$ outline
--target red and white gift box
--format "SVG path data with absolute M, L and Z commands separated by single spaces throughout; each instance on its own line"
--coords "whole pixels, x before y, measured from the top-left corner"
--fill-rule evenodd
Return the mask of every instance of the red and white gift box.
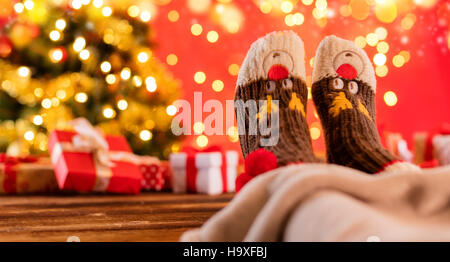
M 130 194 L 139 194 L 141 187 L 142 175 L 129 146 L 125 138 L 121 136 L 105 136 L 104 138 L 99 135 L 94 135 L 95 129 L 85 120 L 81 120 L 82 124 L 74 129 L 78 132 L 57 130 L 50 133 L 49 144 L 49 149 L 53 165 L 59 188 L 66 190 L 73 190 L 83 192 L 91 191 Z M 103 144 L 100 148 L 98 144 Z
M 172 188 L 175 193 L 183 193 L 187 192 L 196 193 L 203 193 L 212 195 L 235 191 L 235 182 L 237 170 L 238 159 L 238 155 L 236 151 L 224 151 L 209 149 L 208 152 L 184 152 L 172 154 L 169 157 L 170 166 L 172 170 Z
M 159 161 L 158 163 L 142 164 L 139 165 L 142 175 L 142 190 L 151 191 L 158 191 L 167 190 L 171 189 L 171 178 L 169 164 L 167 161 Z

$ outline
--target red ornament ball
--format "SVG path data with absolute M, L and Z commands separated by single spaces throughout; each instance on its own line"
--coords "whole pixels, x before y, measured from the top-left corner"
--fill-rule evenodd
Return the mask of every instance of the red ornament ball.
M 277 162 L 277 157 L 273 153 L 262 148 L 259 148 L 248 155 L 245 160 L 245 173 L 253 177 L 274 169 L 278 167 Z

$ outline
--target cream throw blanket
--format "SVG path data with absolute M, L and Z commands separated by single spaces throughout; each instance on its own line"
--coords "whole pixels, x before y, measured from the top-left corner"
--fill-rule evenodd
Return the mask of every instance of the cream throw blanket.
M 270 171 L 257 177 L 247 184 L 227 206 L 207 221 L 201 228 L 188 231 L 182 235 L 181 241 L 450 241 L 450 166 L 426 170 L 420 173 L 408 171 L 370 175 L 345 167 L 327 164 L 302 164 L 289 166 Z

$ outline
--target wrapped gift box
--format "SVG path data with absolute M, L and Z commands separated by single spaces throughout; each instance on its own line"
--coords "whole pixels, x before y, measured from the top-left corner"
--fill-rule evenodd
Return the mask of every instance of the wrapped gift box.
M 1 155 L 0 158 L 0 194 L 21 194 L 44 193 L 57 192 L 58 187 L 52 165 L 49 158 L 29 158 L 25 159 L 17 158 Z
M 182 193 L 187 192 L 196 193 L 217 194 L 235 191 L 235 183 L 238 160 L 238 155 L 236 151 L 227 151 L 223 152 L 209 152 L 181 153 L 171 154 L 169 157 L 170 166 L 172 170 L 172 188 L 175 193 Z
M 147 164 L 143 163 L 139 165 L 140 169 L 142 173 L 142 190 L 151 191 L 156 191 L 171 190 L 171 178 L 169 164 L 167 161 L 159 161 L 161 162 Z
M 49 149 L 57 181 L 60 189 L 73 190 L 83 192 L 92 191 L 131 194 L 138 194 L 141 188 L 142 175 L 137 164 L 124 157 L 120 160 L 112 160 L 113 166 L 106 166 L 99 163 L 94 155 L 94 151 L 75 146 L 75 138 L 78 134 L 77 132 L 56 130 L 52 132 L 49 139 Z M 108 154 L 128 156 L 132 155 L 130 147 L 124 137 L 120 136 L 106 136 L 104 138 L 108 146 Z

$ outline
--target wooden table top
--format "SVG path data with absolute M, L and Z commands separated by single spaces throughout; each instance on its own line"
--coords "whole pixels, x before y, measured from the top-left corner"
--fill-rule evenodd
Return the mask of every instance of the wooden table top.
M 142 193 L 136 196 L 106 195 L 20 196 L 0 196 L 0 241 L 48 241 L 63 242 L 72 236 L 78 237 L 82 242 L 93 241 L 177 241 L 182 233 L 189 229 L 201 226 L 206 220 L 219 210 L 226 206 L 234 194 L 229 194 L 213 196 L 194 194 L 152 193 Z

